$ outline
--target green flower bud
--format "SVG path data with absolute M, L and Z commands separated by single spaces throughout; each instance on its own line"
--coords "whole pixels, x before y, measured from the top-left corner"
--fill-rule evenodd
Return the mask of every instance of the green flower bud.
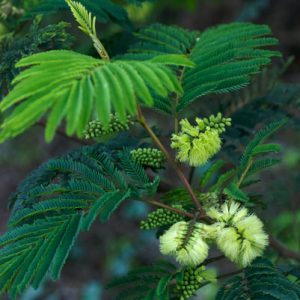
M 139 163 L 144 166 L 153 168 L 154 169 L 158 169 L 162 168 L 165 162 L 165 156 L 162 151 L 152 148 L 137 148 L 139 149 L 132 150 L 131 153 L 133 160 Z
M 182 279 L 177 282 L 176 287 L 176 291 L 179 295 L 179 299 L 183 300 L 188 299 L 195 294 L 195 293 L 201 286 L 204 282 L 216 282 L 216 275 L 214 271 L 210 270 L 206 270 L 204 266 L 200 266 L 202 267 L 194 268 L 188 268 L 184 270 L 183 269 L 183 274 Z
M 225 127 L 227 126 L 231 126 L 231 118 L 224 118 L 220 112 L 217 115 L 217 116 L 212 115 L 208 118 L 204 118 L 203 121 L 200 119 L 204 124 L 206 128 L 214 129 L 218 131 L 219 135 L 220 134 L 226 131 Z M 197 120 L 196 118 L 196 121 L 198 124 Z
M 147 219 L 143 221 L 141 221 L 140 228 L 146 230 L 158 228 L 162 226 L 169 225 L 179 222 L 184 220 L 184 217 L 181 215 L 163 208 L 160 208 L 148 214 Z M 177 208 L 182 209 L 182 206 L 172 206 Z
M 218 233 L 217 234 L 216 241 L 218 246 L 230 260 L 244 267 L 248 266 L 256 257 L 261 256 L 265 248 L 268 244 L 268 237 L 263 228 L 263 224 L 259 218 L 253 214 L 249 215 L 248 211 L 245 207 L 240 207 L 240 204 L 234 202 L 226 203 L 219 209 L 213 207 L 206 213 L 218 222 L 213 225 L 217 228 Z
M 130 126 L 134 123 L 130 117 L 129 116 L 125 122 L 120 121 L 116 115 L 111 114 L 110 121 L 108 125 L 107 126 L 103 126 L 103 125 L 100 121 L 96 120 L 90 121 L 87 127 L 84 132 L 85 139 L 104 137 L 120 132 L 129 130 Z

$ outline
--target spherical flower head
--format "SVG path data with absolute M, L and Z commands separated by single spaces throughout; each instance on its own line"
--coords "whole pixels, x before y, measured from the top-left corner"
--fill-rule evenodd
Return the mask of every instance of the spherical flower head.
M 172 137 L 172 139 L 171 148 L 176 149 L 178 150 L 177 155 L 177 159 L 182 162 L 190 161 L 189 160 L 189 154 L 191 150 L 192 144 L 192 139 L 189 135 L 185 134 L 181 134 L 175 135 L 175 133 Z
M 200 133 L 199 136 L 192 141 L 192 146 L 189 155 L 189 164 L 192 166 L 199 166 L 203 165 L 221 149 L 221 140 L 219 135 L 217 131 L 213 130 L 208 130 L 203 133 Z
M 211 129 L 203 131 L 205 128 L 202 127 L 205 126 L 201 123 L 201 119 L 196 119 L 197 126 L 193 126 L 188 122 L 189 121 L 185 119 L 180 122 L 182 128 L 180 134 L 173 134 L 171 146 L 173 149 L 177 149 L 177 159 L 182 162 L 186 162 L 192 166 L 199 166 L 203 165 L 214 155 L 220 150 L 221 146 L 221 140 L 219 134 L 217 130 Z
M 220 228 L 220 230 L 216 241 L 219 248 L 231 261 L 236 262 L 238 263 L 240 254 L 241 247 L 239 239 L 239 236 L 235 228 L 231 227 L 227 227 L 229 228 Z
M 181 243 L 182 239 L 184 239 L 188 229 L 188 223 L 184 221 L 182 221 L 176 223 L 169 228 L 160 238 L 160 250 L 162 254 L 167 255 L 175 255 L 177 250 L 177 248 Z
M 226 203 L 219 209 L 213 208 L 208 211 L 209 216 L 218 222 L 214 225 L 218 227 L 218 232 L 216 240 L 218 246 L 230 260 L 244 267 L 248 266 L 255 258 L 261 255 L 268 244 L 268 237 L 263 228 L 263 224 L 257 216 L 248 214 L 248 210 L 235 202 L 229 202 L 231 203 Z
M 179 247 L 179 248 L 176 254 L 176 259 L 181 265 L 188 266 L 196 266 L 203 262 L 207 257 L 209 248 L 206 242 L 202 239 L 200 235 L 202 233 L 197 233 L 199 234 L 192 235 L 189 240 L 184 247 Z
M 205 240 L 204 232 L 205 228 L 201 223 L 192 224 L 187 222 L 182 221 L 175 224 L 168 229 L 160 238 L 160 250 L 162 254 L 169 255 L 173 255 L 180 264 L 186 266 L 196 266 L 203 262 L 207 257 L 209 248 Z
M 241 244 L 240 264 L 243 266 L 249 265 L 256 257 L 261 256 L 264 250 L 268 244 L 268 235 L 264 232 L 263 228 L 263 224 L 259 218 L 255 215 L 251 215 L 241 220 L 236 223 L 236 227 L 238 232 L 243 238 Z
M 221 206 L 221 208 L 212 207 L 208 210 L 207 211 L 208 216 L 215 220 L 219 222 L 223 222 L 227 223 L 232 221 L 236 222 L 241 219 L 248 215 L 248 211 L 247 208 L 243 207 L 238 203 L 233 201 L 225 203 Z

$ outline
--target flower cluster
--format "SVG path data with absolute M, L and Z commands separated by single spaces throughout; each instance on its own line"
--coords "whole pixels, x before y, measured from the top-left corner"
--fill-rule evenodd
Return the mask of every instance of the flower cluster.
M 212 238 L 216 235 L 215 228 L 201 223 L 198 223 L 181 221 L 176 223 L 169 228 L 160 238 L 160 250 L 162 254 L 174 256 L 178 262 L 182 265 L 187 266 L 196 266 L 203 262 L 207 258 L 208 254 L 209 246 L 208 248 L 207 240 Z
M 262 254 L 268 243 L 268 237 L 263 228 L 263 224 L 258 217 L 253 214 L 251 216 L 245 207 L 241 207 L 238 203 L 230 201 L 224 204 L 220 207 L 212 207 L 207 212 L 208 216 L 216 222 L 208 225 L 191 221 L 191 222 L 180 221 L 171 226 L 160 238 L 160 249 L 162 254 L 169 255 L 173 255 L 179 263 L 185 266 L 195 267 L 203 262 L 207 257 L 209 248 L 208 243 L 215 242 L 221 251 L 233 262 L 244 267 L 248 266 L 254 259 Z
M 255 258 L 261 255 L 268 244 L 268 237 L 263 228 L 263 224 L 259 218 L 253 214 L 249 215 L 248 210 L 237 203 L 233 202 L 226 203 L 219 209 L 213 208 L 208 211 L 209 216 L 217 221 L 214 225 L 218 228 L 218 234 L 216 240 L 216 242 L 221 251 L 232 261 L 244 267 L 248 266 Z
M 154 169 L 158 169 L 162 168 L 165 162 L 165 156 L 162 151 L 152 148 L 137 148 L 139 149 L 132 150 L 131 153 L 133 160 L 139 163 L 144 166 L 153 168 Z
M 116 115 L 111 114 L 109 124 L 105 127 L 100 121 L 96 120 L 90 121 L 87 127 L 84 132 L 84 135 L 86 139 L 95 138 L 112 135 L 113 134 L 120 132 L 129 130 L 130 127 L 133 123 L 132 119 L 129 116 L 125 122 L 120 121 Z
M 181 131 L 177 134 L 173 134 L 172 139 L 171 147 L 177 150 L 177 159 L 182 162 L 186 162 L 193 166 L 200 166 L 204 164 L 214 155 L 220 150 L 221 146 L 221 142 L 220 133 L 225 132 L 225 127 L 231 124 L 230 119 L 224 119 L 220 113 L 216 117 L 212 116 L 208 119 L 204 119 L 196 118 L 196 125 L 194 126 L 186 119 L 181 120 L 180 124 L 181 126 Z
M 179 295 L 179 299 L 182 300 L 188 299 L 195 294 L 195 292 L 199 289 L 201 284 L 204 282 L 216 282 L 216 273 L 211 270 L 206 270 L 204 266 L 200 266 L 202 267 L 194 268 L 188 268 L 184 270 L 182 276 L 181 280 L 178 281 L 176 287 L 176 291 Z
M 146 230 L 158 228 L 162 226 L 173 224 L 180 221 L 184 220 L 183 216 L 177 213 L 167 210 L 163 208 L 160 208 L 148 214 L 147 219 L 141 222 L 140 227 L 142 229 Z M 180 206 L 176 206 L 176 208 L 182 209 L 182 207 Z

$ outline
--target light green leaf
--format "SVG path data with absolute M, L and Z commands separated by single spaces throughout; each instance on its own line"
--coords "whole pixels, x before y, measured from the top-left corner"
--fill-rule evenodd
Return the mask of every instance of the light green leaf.
M 96 111 L 101 122 L 105 125 L 109 122 L 110 114 L 112 110 L 123 120 L 129 115 L 135 115 L 137 110 L 137 100 L 152 107 L 154 101 L 153 96 L 149 89 L 153 90 L 157 95 L 166 97 L 171 92 L 181 93 L 182 89 L 174 73 L 163 64 L 149 61 L 124 61 L 116 60 L 111 63 L 74 52 L 62 50 L 58 51 L 54 50 L 33 55 L 22 59 L 16 66 L 21 67 L 28 67 L 14 79 L 14 88 L 0 104 L 0 108 L 2 112 L 14 107 L 12 111 L 6 118 L 0 128 L 0 142 L 20 134 L 29 128 L 43 116 L 50 112 L 46 126 L 46 140 L 50 141 L 53 137 L 55 131 L 63 120 L 66 119 L 66 131 L 69 136 L 76 133 L 78 137 L 82 137 L 83 131 L 91 118 L 93 111 Z

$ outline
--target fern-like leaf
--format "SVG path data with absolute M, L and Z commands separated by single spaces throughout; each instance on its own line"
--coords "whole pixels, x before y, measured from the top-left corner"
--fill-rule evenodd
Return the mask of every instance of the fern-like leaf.
M 62 22 L 44 27 L 37 21 L 34 21 L 26 33 L 23 32 L 23 35 L 19 35 L 15 34 L 13 37 L 9 35 L 1 38 L 0 47 L 0 55 L 1 59 L 0 66 L 0 71 L 1 75 L 0 82 L 0 98 L 7 94 L 11 87 L 11 82 L 15 76 L 19 73 L 19 69 L 14 66 L 21 58 L 32 54 L 51 49 L 69 49 L 73 38 L 65 31 L 69 24 Z
M 7 292 L 13 297 L 15 297 L 26 289 L 30 285 L 37 288 L 46 276 L 51 266 L 51 274 L 54 279 L 58 277 L 62 266 L 79 232 L 82 218 L 82 214 L 73 214 L 60 217 L 51 217 L 39 220 L 29 225 L 25 225 L 12 229 L 0 238 L 0 262 L 1 268 L 0 275 L 1 291 Z
M 69 6 L 73 15 L 78 23 L 79 24 L 79 28 L 91 38 L 94 46 L 101 58 L 109 61 L 110 60 L 109 56 L 101 42 L 98 38 L 97 36 L 96 27 L 96 17 L 91 14 L 81 3 L 71 0 L 65 0 Z
M 20 186 L 14 196 L 13 210 L 9 222 L 9 231 L 0 238 L 0 292 L 9 292 L 11 296 L 15 297 L 21 293 L 30 285 L 37 288 L 49 272 L 54 280 L 58 279 L 62 268 L 77 236 L 81 230 L 88 230 L 98 216 L 103 223 L 108 220 L 113 212 L 117 209 L 122 202 L 131 198 L 142 199 L 145 193 L 152 196 L 156 191 L 158 184 L 157 178 L 153 183 L 147 178 L 139 178 L 134 173 L 136 169 L 122 168 L 119 157 L 123 155 L 115 154 L 113 150 L 100 145 L 94 145 L 70 153 L 62 157 L 47 162 L 26 179 Z M 138 170 L 140 174 L 146 171 Z M 125 151 L 124 156 L 129 152 Z
M 128 60 L 143 60 L 152 59 L 156 57 L 163 57 L 169 60 L 172 56 L 180 54 L 188 55 L 195 44 L 198 33 L 193 31 L 189 31 L 175 26 L 168 26 L 157 23 L 155 23 L 138 31 L 135 35 L 136 38 L 134 42 L 130 47 L 128 53 L 122 55 L 120 58 Z M 174 112 L 174 105 L 169 97 L 154 97 L 154 108 L 163 113 L 170 115 Z
M 253 163 L 249 169 L 248 174 L 248 176 L 250 176 L 256 173 L 258 173 L 264 170 L 274 166 L 280 163 L 281 161 L 281 160 L 276 158 L 272 158 L 266 157 L 268 158 L 263 158 L 259 159 L 254 162 Z
M 243 276 L 237 276 L 230 279 L 222 286 L 217 295 L 216 300 L 231 300 L 246 299 L 257 300 L 261 299 L 278 300 L 296 300 L 300 298 L 300 288 L 295 284 L 290 281 L 274 267 L 272 263 L 265 259 L 259 258 L 254 261 L 251 266 L 246 268 Z
M 83 221 L 83 229 L 85 230 L 89 230 L 91 225 L 95 220 L 98 215 L 100 215 L 100 219 L 103 221 L 107 221 L 109 217 L 114 211 L 118 206 L 118 205 L 130 196 L 130 190 L 124 195 L 120 195 L 118 190 L 112 192 L 106 193 L 99 198 L 93 205 L 86 216 L 85 217 Z
M 265 154 L 273 152 L 277 152 L 280 150 L 280 146 L 276 145 L 277 146 L 271 145 L 263 145 L 263 142 L 271 135 L 278 130 L 287 123 L 287 119 L 282 119 L 284 120 L 277 121 L 270 124 L 258 132 L 255 136 L 247 146 L 241 159 L 239 169 L 239 174 L 243 174 L 242 173 L 245 169 L 253 157 L 259 154 Z
M 271 36 L 271 31 L 269 27 L 265 25 L 256 25 L 248 23 L 232 23 L 209 29 L 200 34 L 196 32 L 191 32 L 172 26 L 165 26 L 158 24 L 152 25 L 138 32 L 137 37 L 138 41 L 131 46 L 128 53 L 123 57 L 129 59 L 137 59 L 141 60 L 151 58 L 157 55 L 168 54 L 187 54 L 195 64 L 195 68 L 188 70 L 183 70 L 182 74 L 183 86 L 185 92 L 178 105 L 177 110 L 180 111 L 198 98 L 210 94 L 222 94 L 232 92 L 240 89 L 248 85 L 251 80 L 251 75 L 258 73 L 264 65 L 269 64 L 273 56 L 280 56 L 280 52 L 263 49 L 267 47 L 277 45 L 277 40 Z
M 273 153 L 277 153 L 281 151 L 282 149 L 282 147 L 280 145 L 276 144 L 262 144 L 257 146 L 252 150 L 252 154 L 253 156 L 263 154 Z
M 66 0 L 66 1 L 70 8 L 76 20 L 79 24 L 79 28 L 84 32 L 89 35 L 97 35 L 96 30 L 96 17 L 92 17 L 92 14 L 79 2 L 74 1 L 70 0 Z
M 219 176 L 219 177 L 214 185 L 209 188 L 209 191 L 212 192 L 216 192 L 222 189 L 222 187 L 226 186 L 226 183 L 228 183 L 228 181 L 236 175 L 236 170 L 234 169 L 232 169 L 230 170 Z
M 156 23 L 142 29 L 136 33 L 136 41 L 130 47 L 128 53 L 122 55 L 122 59 L 128 59 L 143 60 L 151 58 L 160 55 L 187 54 L 189 53 L 195 44 L 198 33 L 190 31 L 174 26 L 168 26 Z
M 156 263 L 151 266 L 143 267 L 138 268 L 128 273 L 126 276 L 114 279 L 108 286 L 110 288 L 116 288 L 120 291 L 116 299 L 163 299 L 169 299 L 168 296 L 169 292 L 168 285 L 174 276 L 174 274 L 176 271 L 176 266 L 168 262 L 161 261 Z
M 204 31 L 200 36 L 191 54 L 191 59 L 196 63 L 197 67 L 192 70 L 187 70 L 183 82 L 185 93 L 179 104 L 178 110 L 180 110 L 199 97 L 209 94 L 219 94 L 226 93 L 238 90 L 249 84 L 251 79 L 251 75 L 258 73 L 263 66 L 270 63 L 271 57 L 280 55 L 279 52 L 261 49 L 265 47 L 276 45 L 278 41 L 274 38 L 270 37 L 271 31 L 269 27 L 264 25 L 256 25 L 248 23 L 232 23 L 234 24 L 223 25 Z
M 247 203 L 249 200 L 249 198 L 246 193 L 245 193 L 234 183 L 230 183 L 229 186 L 224 189 L 224 193 L 232 199 L 233 199 L 239 202 Z
M 109 123 L 110 113 L 113 109 L 121 120 L 126 120 L 127 114 L 136 115 L 136 97 L 145 104 L 151 106 L 153 105 L 153 98 L 148 88 L 164 98 L 171 92 L 182 93 L 182 89 L 173 73 L 163 64 L 150 61 L 139 62 L 135 61 L 115 61 L 111 63 L 74 52 L 70 51 L 49 51 L 24 58 L 16 66 L 21 67 L 29 67 L 15 78 L 14 83 L 15 87 L 0 105 L 0 109 L 4 111 L 18 104 L 1 126 L 0 142 L 20 134 L 31 126 L 49 111 L 48 120 L 46 128 L 46 140 L 50 142 L 64 117 L 67 122 L 66 131 L 69 136 L 75 133 L 81 138 L 94 110 L 97 112 L 98 118 L 105 124 Z M 179 56 L 179 65 L 182 62 Z
M 205 173 L 202 178 L 200 184 L 202 188 L 206 187 L 209 182 L 216 173 L 225 165 L 225 161 L 223 160 L 217 160 L 217 161 L 213 163 Z

